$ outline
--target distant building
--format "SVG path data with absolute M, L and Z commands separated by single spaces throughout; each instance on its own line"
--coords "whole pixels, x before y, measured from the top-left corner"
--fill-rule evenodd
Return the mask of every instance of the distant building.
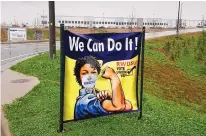
M 114 17 L 100 17 L 82 16 L 78 16 L 80 17 L 74 16 L 56 16 L 56 19 L 55 23 L 58 28 L 61 25 L 59 24 L 64 24 L 66 28 L 67 27 L 87 27 L 91 28 L 94 27 L 98 28 L 102 27 L 109 28 L 119 28 L 138 27 L 142 27 L 143 22 L 143 18 L 132 18 Z
M 55 23 L 56 27 L 60 27 L 60 24 L 64 24 L 65 27 L 72 27 L 77 28 L 75 27 L 84 28 L 93 28 L 91 27 L 100 28 L 102 27 L 107 28 L 134 28 L 136 27 L 141 28 L 144 26 L 147 28 L 176 28 L 177 26 L 177 20 L 175 19 L 171 19 L 151 18 L 134 18 L 114 17 L 102 17 L 82 16 L 56 16 L 55 19 Z M 180 20 L 180 25 L 182 28 L 189 27 L 195 27 L 202 23 L 200 22 L 202 21 L 195 20 L 193 23 L 192 20 Z

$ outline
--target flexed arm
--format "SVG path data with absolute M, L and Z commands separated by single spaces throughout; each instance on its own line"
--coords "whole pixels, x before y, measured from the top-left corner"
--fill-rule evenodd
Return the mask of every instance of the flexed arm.
M 102 73 L 102 77 L 108 79 L 110 79 L 112 91 L 112 95 L 111 99 L 107 99 L 102 101 L 102 107 L 106 110 L 110 112 L 115 111 L 127 111 L 132 109 L 132 107 L 131 102 L 130 102 L 126 100 L 125 99 L 125 98 L 121 83 L 118 77 L 115 72 L 112 68 L 107 67 L 107 68 L 104 69 Z

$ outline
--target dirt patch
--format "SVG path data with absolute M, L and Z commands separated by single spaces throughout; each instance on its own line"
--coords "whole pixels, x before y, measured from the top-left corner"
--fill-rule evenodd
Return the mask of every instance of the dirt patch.
M 149 93 L 151 93 L 156 96 L 162 97 L 165 99 L 170 100 L 181 103 L 180 99 L 181 100 L 185 100 L 191 103 L 200 104 L 204 100 L 206 100 L 206 84 L 202 84 L 197 82 L 199 81 L 189 79 L 183 75 L 183 72 L 177 68 L 171 65 L 167 64 L 155 63 L 147 59 L 147 64 L 149 64 L 145 66 L 145 78 L 149 77 L 150 78 L 152 79 L 157 83 L 159 88 L 161 88 L 161 92 L 154 91 L 150 90 L 145 90 Z
M 66 30 L 69 30 L 75 33 L 83 34 L 96 33 L 120 33 L 129 32 L 129 29 L 127 28 L 106 28 L 108 29 L 104 28 L 66 28 Z M 135 32 L 139 32 L 143 30 L 139 28 L 135 28 L 131 31 Z
M 166 55 L 168 55 L 170 53 L 167 51 L 162 47 L 163 48 L 152 48 L 152 50 L 158 51 Z
M 206 60 L 201 60 L 200 62 L 204 64 L 206 64 Z
M 1 30 L 1 41 L 4 42 L 8 41 L 8 39 L 7 28 L 6 27 L 2 27 Z

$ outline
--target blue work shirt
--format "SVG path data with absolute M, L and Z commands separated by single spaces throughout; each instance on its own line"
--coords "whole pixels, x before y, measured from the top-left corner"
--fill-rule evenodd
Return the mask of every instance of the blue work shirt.
M 74 115 L 75 120 L 83 119 L 93 117 L 100 116 L 108 114 L 108 112 L 104 110 L 100 102 L 97 97 L 94 93 L 90 93 L 86 92 L 85 88 L 84 88 L 80 90 L 79 95 L 77 98 L 76 104 L 75 107 L 75 111 Z

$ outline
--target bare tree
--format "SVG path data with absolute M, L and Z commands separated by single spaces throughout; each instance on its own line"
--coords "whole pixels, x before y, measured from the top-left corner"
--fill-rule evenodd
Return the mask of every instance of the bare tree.
M 129 14 L 128 25 L 127 23 L 129 30 L 129 32 L 132 32 L 133 30 L 133 25 L 135 21 L 135 16 L 134 11 L 135 13 L 134 8 L 132 8 L 132 12 L 130 16 Z
M 2 28 L 3 27 L 7 26 L 7 23 L 5 21 L 1 23 Z

